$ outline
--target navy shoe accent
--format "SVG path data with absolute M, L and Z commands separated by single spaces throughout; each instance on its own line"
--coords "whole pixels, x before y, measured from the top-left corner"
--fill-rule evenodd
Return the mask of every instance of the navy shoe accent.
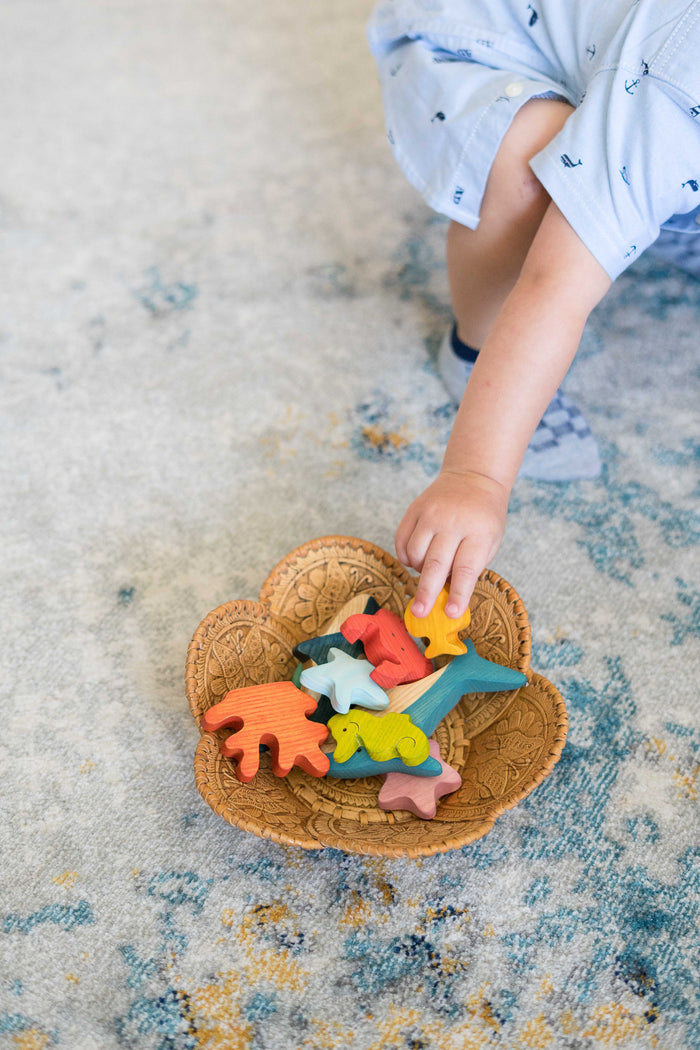
M 519 473 L 521 477 L 547 481 L 565 481 L 596 478 L 601 472 L 601 461 L 597 443 L 583 414 L 562 391 L 558 390 L 544 414 L 530 442 Z M 445 385 L 456 404 L 460 402 L 479 351 L 463 344 L 456 336 L 456 325 L 446 331 L 438 355 L 438 370 Z
M 477 359 L 479 351 L 465 343 L 457 336 L 457 325 L 455 321 L 453 325 L 450 336 L 451 347 L 456 356 L 461 360 L 473 364 Z

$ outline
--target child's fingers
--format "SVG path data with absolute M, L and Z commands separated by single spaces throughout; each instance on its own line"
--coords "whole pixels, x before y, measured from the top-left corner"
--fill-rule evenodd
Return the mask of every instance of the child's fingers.
M 422 527 L 419 522 L 414 529 L 406 545 L 408 564 L 417 571 L 422 573 L 426 557 L 435 537 L 434 531 L 430 528 Z
M 412 607 L 413 614 L 419 618 L 427 615 L 433 607 L 438 595 L 444 586 L 451 569 L 454 553 L 454 546 L 445 544 L 436 536 L 431 543 L 424 557 L 419 581 Z
M 465 613 L 472 595 L 477 580 L 487 559 L 488 555 L 472 542 L 465 539 L 460 545 L 455 556 L 452 569 L 448 601 L 445 608 L 446 615 L 456 620 Z
M 411 563 L 408 546 L 417 522 L 417 517 L 410 507 L 399 524 L 395 537 L 395 549 L 399 560 L 403 565 L 419 568 Z

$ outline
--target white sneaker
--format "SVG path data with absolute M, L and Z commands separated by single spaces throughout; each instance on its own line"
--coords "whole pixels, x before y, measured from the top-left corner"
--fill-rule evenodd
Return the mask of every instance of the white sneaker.
M 437 364 L 440 376 L 446 388 L 455 402 L 460 403 L 466 387 L 467 382 L 473 368 L 474 362 L 464 360 L 458 356 L 453 347 L 453 335 L 456 327 L 452 325 L 445 333 L 438 352 Z

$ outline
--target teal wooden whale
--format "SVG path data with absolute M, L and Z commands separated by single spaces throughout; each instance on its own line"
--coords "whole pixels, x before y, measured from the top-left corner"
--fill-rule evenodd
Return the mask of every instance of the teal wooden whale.
M 430 737 L 444 717 L 452 710 L 463 696 L 468 693 L 509 691 L 519 688 L 528 680 L 523 673 L 487 660 L 479 656 L 472 642 L 466 639 L 467 652 L 455 657 L 434 685 L 404 711 L 414 724 Z M 330 755 L 330 766 L 327 776 L 339 778 L 356 778 L 390 772 L 404 772 L 419 776 L 437 776 L 441 771 L 440 764 L 431 756 L 418 766 L 408 766 L 397 757 L 389 762 L 378 762 L 370 758 L 365 751 L 359 750 L 342 763 L 336 762 Z
M 466 653 L 455 657 L 435 684 L 406 709 L 405 713 L 409 715 L 413 723 L 424 731 L 430 737 L 439 724 L 466 693 L 511 691 L 525 685 L 528 679 L 523 673 L 487 660 L 479 656 L 472 641 L 468 640 Z

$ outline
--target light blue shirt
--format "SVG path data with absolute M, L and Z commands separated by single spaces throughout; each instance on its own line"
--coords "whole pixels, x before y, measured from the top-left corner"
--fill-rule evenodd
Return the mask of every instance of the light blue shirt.
M 390 142 L 403 171 L 432 207 L 460 223 L 475 229 L 488 173 L 501 140 L 518 109 L 531 98 L 545 95 L 563 98 L 576 108 L 559 133 L 531 162 L 531 168 L 591 252 L 614 280 L 658 236 L 661 227 L 700 233 L 700 0 L 534 0 L 529 4 L 508 0 L 384 0 L 374 9 L 367 35 L 379 66 Z

